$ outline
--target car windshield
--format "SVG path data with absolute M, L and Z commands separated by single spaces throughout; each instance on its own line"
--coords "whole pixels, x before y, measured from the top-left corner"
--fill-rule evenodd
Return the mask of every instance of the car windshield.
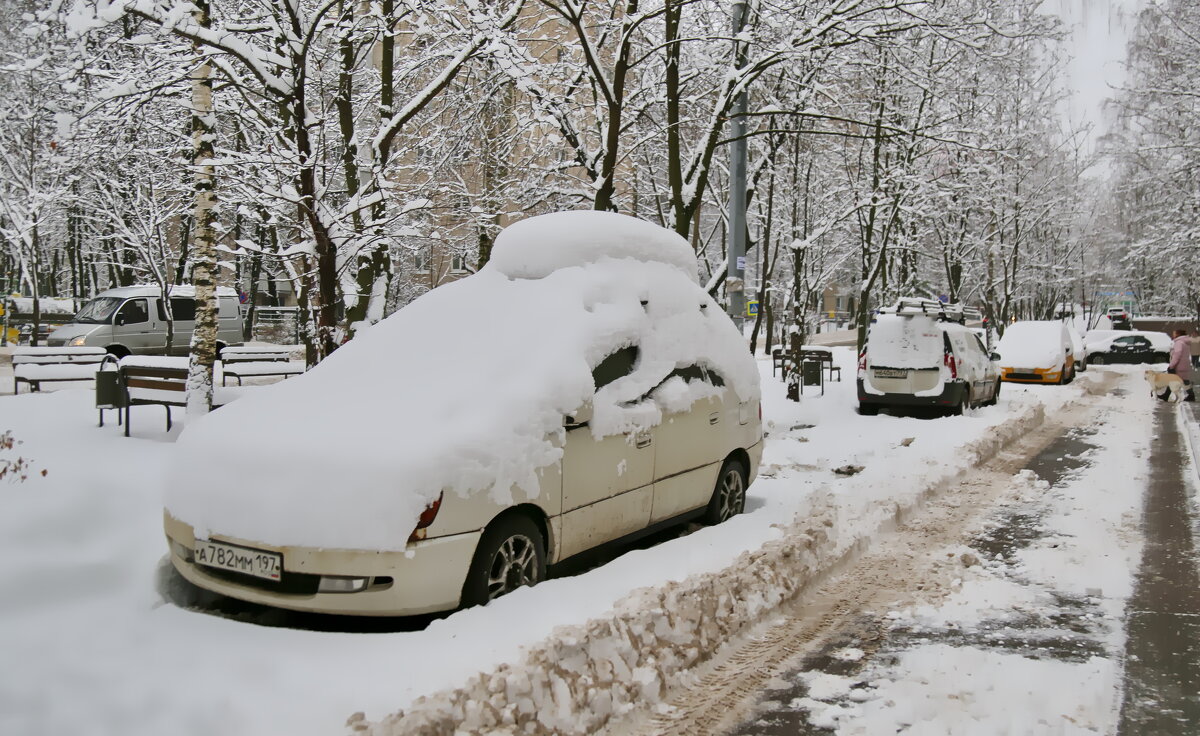
M 124 299 L 120 297 L 97 297 L 85 304 L 74 317 L 72 321 L 78 323 L 100 324 L 109 322 L 116 309 L 123 303 Z

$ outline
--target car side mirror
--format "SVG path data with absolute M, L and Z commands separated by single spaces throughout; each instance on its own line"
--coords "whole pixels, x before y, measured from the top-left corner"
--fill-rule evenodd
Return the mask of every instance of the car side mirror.
M 990 357 L 990 360 L 995 361 L 1000 361 L 1001 359 L 1001 355 L 997 352 L 992 352 L 989 357 Z
M 114 319 L 114 324 L 118 326 L 123 326 L 126 322 L 125 315 L 121 314 L 117 314 Z
M 583 426 L 589 423 L 593 416 L 593 404 L 589 401 L 583 404 L 573 413 L 564 417 L 564 427 L 571 428 Z

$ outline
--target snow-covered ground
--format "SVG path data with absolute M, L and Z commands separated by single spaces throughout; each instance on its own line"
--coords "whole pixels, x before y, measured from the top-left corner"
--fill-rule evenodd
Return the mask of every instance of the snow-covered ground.
M 2 457 L 25 456 L 35 471 L 25 483 L 0 485 L 0 623 L 0 656 L 8 665 L 0 676 L 0 732 L 28 734 L 95 733 L 132 734 L 251 733 L 326 734 L 340 730 L 350 714 L 362 711 L 371 721 L 410 707 L 418 697 L 462 686 L 472 675 L 519 662 L 563 625 L 578 626 L 627 607 L 638 589 L 720 572 L 745 553 L 779 541 L 797 514 L 824 509 L 831 551 L 846 550 L 894 517 L 895 510 L 915 502 L 927 488 L 975 463 L 1005 427 L 1026 428 L 1084 394 L 1080 387 L 1005 387 L 998 406 L 951 418 L 859 417 L 855 412 L 853 356 L 849 349 L 836 349 L 845 380 L 828 384 L 825 397 L 807 394 L 799 404 L 787 402 L 768 361 L 760 361 L 768 436 L 761 476 L 750 490 L 746 513 L 721 526 L 701 529 L 650 548 L 632 551 L 595 570 L 521 590 L 486 607 L 457 612 L 418 631 L 349 634 L 260 626 L 174 605 L 168 589 L 181 583 L 165 565 L 161 520 L 163 491 L 173 481 L 165 474 L 184 420 L 164 434 L 158 408 L 135 408 L 134 437 L 124 439 L 115 423 L 98 429 L 90 390 L 70 390 L 0 397 L 0 433 L 9 429 L 22 444 Z M 831 472 L 848 464 L 864 468 L 850 477 Z

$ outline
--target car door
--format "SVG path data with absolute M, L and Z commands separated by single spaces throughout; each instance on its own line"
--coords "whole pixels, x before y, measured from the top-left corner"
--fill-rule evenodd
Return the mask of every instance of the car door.
M 655 451 L 654 430 L 642 430 L 595 438 L 587 421 L 567 424 L 563 450 L 563 489 L 562 544 L 560 559 L 645 528 L 650 522 L 653 499 L 653 478 Z M 638 354 L 637 347 L 627 347 L 615 352 L 599 364 L 593 373 L 597 390 L 632 372 Z
M 972 370 L 973 394 L 976 400 L 991 400 L 994 396 L 996 391 L 998 372 L 979 336 L 972 333 L 964 337 L 965 349 L 971 356 Z
M 695 364 L 675 370 L 653 393 L 664 407 L 663 421 L 656 429 L 655 443 L 654 496 L 651 522 L 656 523 L 704 506 L 710 499 L 726 448 L 730 422 L 737 426 L 737 416 L 729 411 L 727 391 L 717 376 Z M 693 393 L 701 395 L 685 404 L 678 397 Z
M 124 346 L 136 354 L 152 354 L 160 352 L 163 348 L 161 331 L 157 322 L 152 316 L 147 298 L 139 297 L 126 300 L 114 315 L 113 328 L 114 342 Z

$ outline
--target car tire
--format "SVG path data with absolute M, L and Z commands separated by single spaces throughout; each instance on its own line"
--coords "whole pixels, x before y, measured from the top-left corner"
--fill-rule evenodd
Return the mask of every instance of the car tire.
M 745 506 L 747 483 L 747 472 L 740 460 L 728 459 L 721 467 L 713 493 L 705 513 L 704 520 L 709 525 L 719 524 L 741 513 Z
M 537 524 L 526 515 L 510 514 L 493 522 L 482 535 L 471 563 L 463 589 L 462 602 L 464 606 L 483 605 L 524 585 L 535 585 L 546 578 L 545 540 Z
M 115 345 L 111 345 L 106 348 L 106 352 L 119 360 L 130 355 L 130 351 L 122 345 L 116 344 Z
M 858 414 L 866 416 L 875 416 L 879 414 L 880 408 L 877 404 L 866 404 L 860 403 L 858 407 Z
M 997 378 L 993 394 L 988 403 L 989 406 L 993 406 L 997 404 L 1001 389 L 1003 381 Z
M 1102 355 L 1094 355 L 1089 360 L 1090 364 L 1095 365 L 1105 365 L 1105 360 Z

